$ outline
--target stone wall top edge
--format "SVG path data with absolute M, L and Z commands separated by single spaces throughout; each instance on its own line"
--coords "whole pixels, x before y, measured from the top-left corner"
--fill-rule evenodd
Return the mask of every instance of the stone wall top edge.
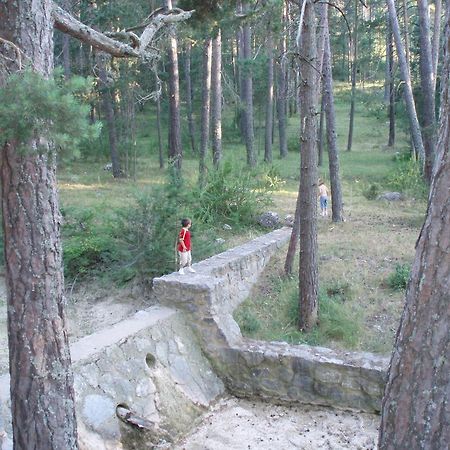
M 347 351 L 338 351 L 323 347 L 316 347 L 303 344 L 293 345 L 282 342 L 269 342 L 244 339 L 239 345 L 234 346 L 235 350 L 239 351 L 263 354 L 265 358 L 300 358 L 321 363 L 336 364 L 342 366 L 381 371 L 386 371 L 389 365 L 389 357 L 381 356 L 367 352 Z
M 154 286 L 157 285 L 163 281 L 172 283 L 187 284 L 201 287 L 202 283 L 207 288 L 211 280 L 220 278 L 216 272 L 216 270 L 236 261 L 254 255 L 256 251 L 263 251 L 268 248 L 281 241 L 286 241 L 290 234 L 291 228 L 287 227 L 283 227 L 262 236 L 260 236 L 240 246 L 230 249 L 201 261 L 192 265 L 198 272 L 194 275 L 180 275 L 176 272 L 152 279 Z
M 144 310 L 139 311 L 129 318 L 84 337 L 75 342 L 70 345 L 72 363 L 75 364 L 86 359 L 119 342 L 145 329 L 153 326 L 162 321 L 167 319 L 177 312 L 175 310 L 164 306 L 157 305 Z

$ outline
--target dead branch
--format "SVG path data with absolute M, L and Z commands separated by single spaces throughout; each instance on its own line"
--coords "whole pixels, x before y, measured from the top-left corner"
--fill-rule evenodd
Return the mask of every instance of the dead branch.
M 137 29 L 145 27 L 140 37 L 133 33 L 129 30 L 116 33 L 101 33 L 82 23 L 54 3 L 53 8 L 53 15 L 55 22 L 55 28 L 92 46 L 100 50 L 113 56 L 122 58 L 127 57 L 132 57 L 148 59 L 154 58 L 158 55 L 148 49 L 158 30 L 167 24 L 171 24 L 186 20 L 192 15 L 194 11 L 183 11 L 177 8 L 167 11 L 163 11 L 150 15 L 146 20 L 142 26 L 132 28 Z M 121 39 L 132 43 L 121 42 L 116 39 Z

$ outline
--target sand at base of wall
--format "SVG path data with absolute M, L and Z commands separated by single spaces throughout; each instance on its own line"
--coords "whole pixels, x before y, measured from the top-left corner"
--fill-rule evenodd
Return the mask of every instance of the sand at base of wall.
M 304 405 L 286 406 L 277 406 L 266 403 L 233 398 L 227 398 L 221 400 L 202 420 L 201 424 L 193 430 L 189 435 L 172 447 L 175 450 L 290 450 L 294 449 L 311 450 L 323 449 L 336 450 L 346 449 L 357 450 L 371 450 L 376 448 L 380 416 L 373 414 L 338 410 L 324 407 Z

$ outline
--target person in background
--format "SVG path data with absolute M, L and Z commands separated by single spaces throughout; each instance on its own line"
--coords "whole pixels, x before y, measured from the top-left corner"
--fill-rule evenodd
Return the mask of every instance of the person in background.
M 328 216 L 328 189 L 327 187 L 321 179 L 319 179 L 319 196 L 321 212 L 321 215 L 325 217 Z
M 181 276 L 185 274 L 185 267 L 188 272 L 195 273 L 195 270 L 191 266 L 192 262 L 191 249 L 191 235 L 189 230 L 192 224 L 191 220 L 187 218 L 181 220 L 182 227 L 179 233 L 178 240 L 179 266 L 180 267 L 178 272 Z

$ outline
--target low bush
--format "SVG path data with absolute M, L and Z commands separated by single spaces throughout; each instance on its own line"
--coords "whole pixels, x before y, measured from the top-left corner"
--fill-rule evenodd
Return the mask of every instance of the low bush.
M 394 271 L 388 278 L 387 283 L 389 287 L 395 290 L 402 290 L 406 289 L 410 276 L 411 268 L 409 264 L 397 264 Z
M 373 183 L 366 187 L 362 192 L 365 198 L 369 200 L 374 200 L 380 195 L 381 189 L 380 185 L 377 183 Z
M 388 186 L 393 190 L 401 192 L 420 199 L 425 199 L 428 194 L 428 188 L 424 181 L 419 163 L 410 159 L 406 161 L 400 161 L 398 168 L 389 174 L 387 178 Z
M 246 307 L 237 312 L 235 318 L 240 325 L 241 330 L 247 335 L 252 335 L 256 332 L 260 330 L 261 324 L 256 315 L 252 312 L 250 308 Z
M 255 173 L 246 169 L 240 170 L 231 163 L 225 163 L 221 168 L 210 172 L 204 187 L 197 190 L 199 191 L 192 196 L 198 199 L 194 214 L 195 218 L 202 223 L 212 225 L 225 222 L 240 226 L 253 225 L 255 217 L 263 208 L 271 203 L 270 192 L 275 190 L 267 185 L 267 180 Z

